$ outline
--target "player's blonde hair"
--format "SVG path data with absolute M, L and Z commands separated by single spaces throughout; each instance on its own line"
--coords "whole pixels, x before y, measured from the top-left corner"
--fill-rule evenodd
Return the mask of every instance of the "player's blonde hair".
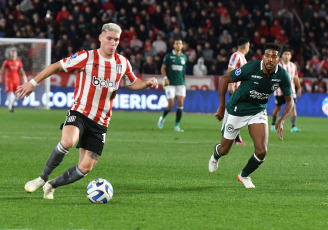
M 100 32 L 106 32 L 111 31 L 116 32 L 120 34 L 121 34 L 122 30 L 119 25 L 118 25 L 114 23 L 106 23 L 108 24 L 104 24 L 102 28 L 102 31 Z

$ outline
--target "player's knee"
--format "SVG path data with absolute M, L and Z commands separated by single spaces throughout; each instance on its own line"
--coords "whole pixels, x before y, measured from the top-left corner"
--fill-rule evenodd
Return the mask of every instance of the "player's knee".
M 61 143 L 65 148 L 70 149 L 75 145 L 75 141 L 71 138 L 63 138 L 65 139 L 61 139 Z
M 255 153 L 256 157 L 261 160 L 264 160 L 265 157 L 267 152 L 267 148 L 264 146 L 260 148 L 257 148 L 255 151 Z
M 87 174 L 92 170 L 93 166 L 93 165 L 78 164 L 80 165 L 78 166 L 79 168 L 82 173 Z

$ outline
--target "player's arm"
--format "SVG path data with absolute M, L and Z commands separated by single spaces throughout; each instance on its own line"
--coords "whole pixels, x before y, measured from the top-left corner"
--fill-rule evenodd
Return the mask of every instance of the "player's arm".
M 23 68 L 21 68 L 20 71 L 24 81 L 24 83 L 26 83 L 28 79 L 27 78 L 26 74 Z
M 168 78 L 167 77 L 167 73 L 166 68 L 168 67 L 164 64 L 162 64 L 161 69 L 161 73 L 164 78 L 164 85 L 169 85 L 170 83 Z
M 23 98 L 29 96 L 33 91 L 37 85 L 39 83 L 43 80 L 55 73 L 63 69 L 62 68 L 60 61 L 57 62 L 52 64 L 41 71 L 41 72 L 28 82 L 27 82 L 20 86 L 18 86 L 16 93 L 16 95 L 17 93 L 19 98 Z
M 225 106 L 225 93 L 226 95 L 228 85 L 233 82 L 230 72 L 220 77 L 219 82 L 219 96 L 220 104 L 218 109 L 215 115 L 216 118 L 220 121 L 222 120 L 224 116 Z
M 277 133 L 275 134 L 279 135 L 280 140 L 282 141 L 283 139 L 283 126 L 285 122 L 285 121 L 289 115 L 294 105 L 294 101 L 292 97 L 292 95 L 288 95 L 290 96 L 284 96 L 286 101 L 286 105 L 283 113 L 281 117 L 278 121 L 275 126 L 275 128 L 277 131 Z
M 297 96 L 300 97 L 302 92 L 302 88 L 300 82 L 300 80 L 297 74 L 294 78 L 294 81 L 297 88 Z
M 128 86 L 129 89 L 136 91 L 145 89 L 149 87 L 158 88 L 158 83 L 156 78 L 153 77 L 147 80 L 147 81 L 137 78 L 135 82 L 133 84 Z
M 231 95 L 234 91 L 234 83 L 229 83 L 228 87 L 228 91 Z M 229 67 L 227 71 L 227 73 L 230 73 L 233 69 L 234 68 Z

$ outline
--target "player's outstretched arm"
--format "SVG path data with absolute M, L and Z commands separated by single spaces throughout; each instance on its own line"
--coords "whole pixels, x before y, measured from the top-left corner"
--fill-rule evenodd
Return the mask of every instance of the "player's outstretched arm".
M 22 98 L 27 97 L 33 92 L 38 83 L 50 76 L 58 71 L 62 69 L 62 67 L 60 63 L 60 61 L 57 62 L 52 64 L 43 70 L 31 80 L 18 87 L 15 93 L 19 95 L 17 96 L 22 99 Z
M 156 88 L 158 88 L 158 82 L 156 78 L 153 77 L 147 80 L 147 81 L 139 79 L 139 78 L 131 85 L 127 87 L 130 89 L 136 91 L 145 89 L 149 87 Z
M 293 100 L 292 95 L 288 96 L 285 96 L 286 101 L 286 105 L 283 113 L 281 117 L 278 121 L 275 126 L 276 131 L 277 129 L 276 135 L 278 135 L 280 140 L 282 141 L 283 139 L 283 126 L 285 122 L 285 121 L 289 115 L 294 105 L 294 101 Z
M 233 82 L 231 77 L 230 73 L 228 73 L 220 77 L 219 82 L 219 96 L 220 104 L 218 109 L 215 115 L 216 118 L 220 121 L 223 119 L 225 110 L 225 95 L 227 91 L 228 84 Z

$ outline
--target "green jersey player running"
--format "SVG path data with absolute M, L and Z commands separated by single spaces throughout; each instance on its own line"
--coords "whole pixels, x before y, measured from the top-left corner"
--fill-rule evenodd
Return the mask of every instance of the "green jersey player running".
M 183 43 L 181 39 L 175 39 L 173 46 L 173 51 L 165 55 L 161 69 L 161 73 L 164 78 L 165 91 L 168 102 L 168 106 L 164 109 L 163 113 L 160 117 L 157 125 L 159 129 L 162 129 L 164 124 L 165 118 L 174 105 L 175 96 L 177 98 L 177 102 L 176 121 L 174 131 L 179 132 L 184 132 L 180 127 L 180 122 L 182 115 L 183 109 L 183 105 L 186 94 L 185 79 L 185 70 L 187 61 L 187 57 L 182 53 Z
M 263 162 L 267 153 L 268 137 L 268 121 L 266 108 L 269 97 L 276 89 L 280 87 L 286 100 L 286 105 L 282 116 L 275 126 L 280 139 L 283 140 L 283 125 L 290 112 L 293 107 L 292 93 L 290 79 L 285 69 L 278 65 L 281 50 L 281 46 L 277 44 L 266 44 L 265 51 L 262 61 L 256 61 L 250 62 L 241 67 L 230 72 L 221 77 L 219 83 L 219 90 L 220 104 L 215 116 L 220 122 L 223 118 L 221 133 L 221 143 L 215 145 L 214 152 L 209 161 L 209 170 L 211 174 L 217 170 L 220 157 L 228 154 L 234 140 L 239 133 L 241 128 L 247 125 L 249 132 L 254 144 L 254 153 L 250 158 L 247 164 L 238 175 L 238 180 L 247 188 L 255 188 L 249 175 L 257 169 Z M 227 105 L 225 105 L 225 96 L 227 89 L 229 83 L 241 81 L 241 84 L 228 100 Z

